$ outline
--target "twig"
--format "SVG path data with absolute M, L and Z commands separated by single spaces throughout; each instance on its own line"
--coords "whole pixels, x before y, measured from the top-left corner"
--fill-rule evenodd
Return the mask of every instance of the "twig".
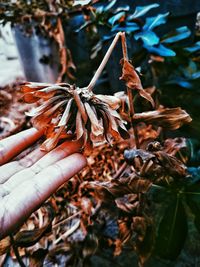
M 137 129 L 134 123 L 133 117 L 135 113 L 133 101 L 133 90 L 127 87 L 127 93 L 129 101 L 129 113 L 131 121 L 131 129 L 134 135 L 135 143 L 133 141 L 131 140 L 130 146 L 133 147 L 134 145 L 135 144 L 136 148 L 139 148 L 139 142 Z M 121 40 L 123 56 L 123 59 L 127 61 L 129 60 L 128 57 L 127 46 L 125 32 L 121 33 Z
M 78 211 L 80 212 L 75 213 L 68 217 L 64 219 L 52 226 L 52 229 L 54 229 L 61 225 L 62 224 L 63 224 L 71 220 L 76 217 L 82 213 L 82 211 Z
M 117 179 L 124 171 L 128 165 L 127 162 L 124 162 L 117 171 L 113 177 L 113 179 Z
M 11 242 L 14 253 L 18 262 L 21 267 L 26 267 L 26 266 L 21 258 L 19 253 L 18 248 L 15 244 L 15 241 L 13 236 L 11 233 L 10 238 Z
M 72 234 L 77 230 L 80 224 L 80 220 L 78 221 L 69 229 L 65 232 L 58 238 L 53 242 L 54 244 L 55 245 L 59 243 L 60 241 L 65 239 Z
M 92 91 L 97 81 L 101 74 L 109 59 L 111 55 L 113 50 L 115 47 L 117 42 L 122 34 L 122 32 L 118 32 L 112 42 L 103 59 L 95 74 L 87 87 L 88 90 L 91 91 Z

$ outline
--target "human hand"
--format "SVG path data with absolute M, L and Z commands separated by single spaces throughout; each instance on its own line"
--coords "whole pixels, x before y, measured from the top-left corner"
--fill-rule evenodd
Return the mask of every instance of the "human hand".
M 19 160 L 8 162 L 22 151 L 27 148 L 41 137 L 42 133 L 33 128 L 31 128 L 10 137 L 4 139 L 0 141 L 0 239 L 1 239 L 18 229 L 31 214 L 33 212 L 52 194 L 64 183 L 83 168 L 86 164 L 86 160 L 84 156 L 78 153 L 81 147 L 81 142 L 66 141 L 50 152 L 46 152 L 42 151 L 38 148 L 34 150 Z

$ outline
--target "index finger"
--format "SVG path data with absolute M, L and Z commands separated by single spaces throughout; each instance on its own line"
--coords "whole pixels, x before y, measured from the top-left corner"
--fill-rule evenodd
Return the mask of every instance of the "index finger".
M 29 128 L 31 129 L 26 130 L 6 138 L 0 141 L 0 166 L 12 159 L 15 156 L 21 152 L 29 146 L 35 142 L 43 135 L 43 131 L 38 131 L 38 130 L 34 128 Z

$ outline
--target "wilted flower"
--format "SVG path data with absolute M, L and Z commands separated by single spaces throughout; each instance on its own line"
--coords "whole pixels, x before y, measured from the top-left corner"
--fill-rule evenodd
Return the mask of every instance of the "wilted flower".
M 102 95 L 97 95 L 85 88 L 79 88 L 74 85 L 63 83 L 53 85 L 44 83 L 26 83 L 22 86 L 22 90 L 24 93 L 24 100 L 29 103 L 37 102 L 42 99 L 43 103 L 39 106 L 27 114 L 33 117 L 33 126 L 39 129 L 44 129 L 47 139 L 42 145 L 41 149 L 48 151 L 54 148 L 60 139 L 69 137 L 75 140 L 83 139 L 83 145 L 89 144 L 95 146 L 106 142 L 110 142 L 113 138 L 118 140 L 122 137 L 127 139 L 129 136 L 122 120 L 119 114 L 116 110 L 120 105 L 120 99 L 114 96 Z

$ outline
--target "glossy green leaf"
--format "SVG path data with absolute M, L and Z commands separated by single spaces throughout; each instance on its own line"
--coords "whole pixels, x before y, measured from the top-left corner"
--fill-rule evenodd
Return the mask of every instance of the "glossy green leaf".
M 150 46 L 150 47 L 154 45 L 158 44 L 160 39 L 159 38 L 153 31 L 146 30 L 144 31 L 139 32 L 134 35 L 135 40 L 141 39 L 143 42 L 145 46 Z
M 197 183 L 191 185 L 186 188 L 185 197 L 186 195 L 186 201 L 190 209 L 194 216 L 194 223 L 196 227 L 200 234 L 200 185 L 197 181 Z
M 185 240 L 187 235 L 188 228 L 187 224 L 187 220 L 185 211 L 181 198 L 177 195 L 172 203 L 167 207 L 164 215 L 160 223 L 156 239 L 155 252 L 155 254 L 162 258 L 170 260 L 175 260 L 179 255 L 184 245 Z
M 184 39 L 188 38 L 191 34 L 191 32 L 187 26 L 183 26 L 183 27 L 176 28 L 175 30 L 166 35 L 162 38 L 162 43 L 169 43 L 167 44 L 177 42 Z
M 126 24 L 122 26 L 118 25 L 116 25 L 112 28 L 111 32 L 116 32 L 123 31 L 129 33 L 133 32 L 139 29 L 140 28 L 138 24 L 133 22 L 127 22 Z
M 200 41 L 197 42 L 193 45 L 189 47 L 184 48 L 185 50 L 191 53 L 196 52 L 200 50 Z
M 128 20 L 132 20 L 133 19 L 138 18 L 144 15 L 150 10 L 153 8 L 159 7 L 159 4 L 155 3 L 145 6 L 137 6 L 134 13 L 128 17 Z
M 160 25 L 166 23 L 166 20 L 169 14 L 169 12 L 168 12 L 164 14 L 158 14 L 158 15 L 154 17 L 150 17 L 146 18 L 146 22 L 143 28 L 145 30 L 151 30 Z
M 111 17 L 108 21 L 111 25 L 114 25 L 115 23 L 116 22 L 124 16 L 125 16 L 125 12 L 123 11 L 121 12 L 120 12 Z
M 104 8 L 104 11 L 108 11 L 114 6 L 117 1 L 118 0 L 113 0 L 109 2 L 108 5 L 107 4 Z
M 165 57 L 172 57 L 176 55 L 176 53 L 172 50 L 166 47 L 161 44 L 159 44 L 156 46 L 144 45 L 144 48 L 148 50 L 150 53 Z

